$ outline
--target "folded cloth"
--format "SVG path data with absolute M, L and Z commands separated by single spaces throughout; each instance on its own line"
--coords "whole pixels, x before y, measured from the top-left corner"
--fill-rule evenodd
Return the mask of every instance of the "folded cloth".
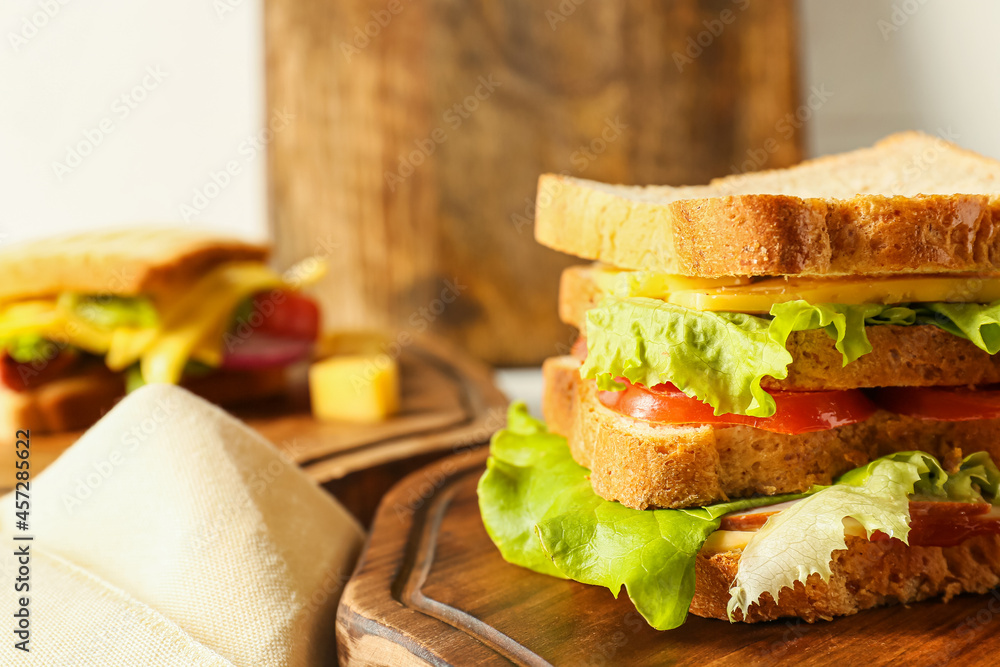
M 0 661 L 4 665 L 311 665 L 332 663 L 336 602 L 360 550 L 364 534 L 354 518 L 260 435 L 213 405 L 178 387 L 152 384 L 129 395 L 31 483 L 28 530 L 17 529 L 13 492 L 0 499 L 0 529 L 4 628 L 15 624 L 21 596 L 29 598 L 30 653 L 13 647 L 20 638 L 5 629 Z M 12 591 L 21 564 L 13 551 L 26 545 L 30 551 L 30 592 Z M 32 535 L 32 541 L 12 539 Z

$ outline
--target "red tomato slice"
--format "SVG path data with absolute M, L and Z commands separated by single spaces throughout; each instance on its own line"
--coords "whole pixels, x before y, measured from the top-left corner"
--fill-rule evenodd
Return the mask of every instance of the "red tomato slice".
M 249 324 L 254 330 L 275 338 L 288 338 L 315 341 L 318 335 L 320 324 L 320 313 L 317 305 L 311 298 L 295 292 L 281 290 L 260 293 L 255 295 L 253 304 L 254 312 L 247 319 Z
M 4 386 L 18 392 L 34 388 L 62 375 L 67 369 L 75 364 L 79 358 L 79 354 L 72 350 L 65 349 L 57 351 L 53 358 L 30 363 L 19 363 L 5 351 L 0 354 L 0 382 Z
M 245 341 L 234 345 L 227 350 L 223 359 L 222 367 L 227 369 L 242 370 L 248 370 L 289 365 L 295 362 L 306 358 L 311 354 L 313 347 L 313 341 L 283 337 L 279 338 L 256 333 Z
M 936 546 L 940 547 L 955 546 L 974 536 L 984 534 L 1000 534 L 1000 510 L 986 503 L 967 503 L 943 501 L 910 501 L 911 518 L 908 542 L 911 546 Z M 791 501 L 779 505 L 733 513 L 722 517 L 720 530 L 757 531 L 764 525 L 768 518 L 795 503 Z M 871 541 L 883 541 L 894 539 L 885 534 L 877 531 L 870 536 Z
M 621 377 L 617 380 L 628 385 L 623 391 L 598 391 L 598 399 L 607 407 L 620 413 L 634 418 L 671 424 L 722 424 L 747 425 L 764 430 L 792 435 L 829 429 L 866 420 L 874 414 L 876 408 L 861 390 L 850 390 L 807 392 L 770 392 L 776 403 L 776 413 L 773 417 L 761 418 L 731 414 L 715 416 L 712 407 L 694 398 L 688 397 L 671 384 L 663 384 L 648 388 L 630 383 Z
M 871 390 L 869 394 L 874 402 L 884 409 L 899 414 L 926 420 L 951 421 L 962 421 L 1000 418 L 1000 390 L 994 386 L 978 388 L 958 387 L 890 387 Z
M 1000 534 L 1000 514 L 988 503 L 928 502 L 911 501 L 910 506 L 911 519 L 908 543 L 914 546 L 955 546 L 974 536 L 982 534 Z M 872 542 L 893 539 L 882 533 L 876 531 L 871 537 Z

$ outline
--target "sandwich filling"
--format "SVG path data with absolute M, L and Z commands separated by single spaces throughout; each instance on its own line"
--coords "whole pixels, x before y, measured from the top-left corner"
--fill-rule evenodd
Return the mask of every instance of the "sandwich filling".
M 111 371 L 124 373 L 130 389 L 152 382 L 179 383 L 185 376 L 203 374 L 214 369 L 249 370 L 287 365 L 308 356 L 319 331 L 319 312 L 316 304 L 260 261 L 237 261 L 220 264 L 185 285 L 172 285 L 170 292 L 133 296 L 67 293 L 0 303 L 0 380 L 5 388 L 21 392 L 82 369 L 92 368 L 99 362 Z
M 950 419 L 952 414 L 933 409 L 940 399 L 954 404 L 954 390 L 946 389 L 944 398 L 930 390 L 890 389 L 861 395 L 858 391 L 829 392 L 810 403 L 811 413 L 834 415 L 827 421 L 812 419 L 790 429 L 772 419 L 783 415 L 779 404 L 791 405 L 794 398 L 762 388 L 764 378 L 785 379 L 793 357 L 786 347 L 793 332 L 821 330 L 828 335 L 846 366 L 872 351 L 867 332 L 872 326 L 933 326 L 968 341 L 992 356 L 1000 350 L 1000 277 L 979 275 L 825 279 L 698 279 L 597 268 L 595 280 L 604 296 L 586 315 L 586 353 L 580 376 L 596 381 L 603 392 L 627 392 L 621 399 L 602 393 L 604 404 L 630 415 L 679 413 L 680 394 L 711 407 L 711 413 L 689 406 L 690 422 L 713 423 L 722 415 L 744 418 L 730 421 L 791 433 L 834 427 L 862 419 L 876 407 L 904 411 L 917 402 L 929 408 L 913 416 Z M 984 390 L 977 401 L 988 410 L 961 414 L 959 419 L 1000 417 L 1000 393 Z M 968 387 L 957 402 L 970 406 Z M 659 400 L 660 409 L 635 410 L 637 405 L 653 406 Z M 672 408 L 664 407 L 673 397 Z
M 1000 534 L 1000 471 L 986 452 L 967 455 L 956 468 L 947 472 L 935 457 L 920 451 L 895 453 L 845 473 L 828 486 L 816 486 L 803 493 L 746 498 L 699 508 L 636 510 L 596 495 L 589 481 L 590 470 L 574 462 L 564 438 L 548 431 L 543 423 L 531 417 L 521 403 L 509 410 L 508 426 L 493 437 L 486 471 L 478 485 L 479 506 L 487 532 L 507 561 L 549 575 L 606 587 L 617 597 L 623 585 L 639 613 L 656 629 L 671 629 L 683 624 L 695 592 L 695 564 L 699 554 L 734 551 L 740 554 L 737 575 L 730 588 L 729 617 L 734 620 L 767 595 L 777 602 L 781 590 L 816 576 L 829 582 L 834 552 L 847 548 L 847 535 L 875 541 L 894 540 L 913 546 L 952 546 L 980 534 Z

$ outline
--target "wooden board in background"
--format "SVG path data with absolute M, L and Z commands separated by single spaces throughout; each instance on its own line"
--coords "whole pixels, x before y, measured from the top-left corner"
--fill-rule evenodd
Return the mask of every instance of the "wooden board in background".
M 798 90 L 797 27 L 793 0 L 758 2 L 722 0 L 633 0 L 629 2 L 441 0 L 265 0 L 268 117 L 287 120 L 268 146 L 272 223 L 278 265 L 284 266 L 315 253 L 329 258 L 329 271 L 317 291 L 332 326 L 434 331 L 494 364 L 529 365 L 567 349 L 573 340 L 568 326 L 559 322 L 555 306 L 560 270 L 577 261 L 536 244 L 532 232 L 538 174 L 548 171 L 615 183 L 698 184 L 729 173 L 791 165 L 801 157 Z
M 368 425 L 317 422 L 311 415 L 305 385 L 298 385 L 289 397 L 260 402 L 231 411 L 256 429 L 341 500 L 363 523 L 368 523 L 381 496 L 404 475 L 442 456 L 482 444 L 505 423 L 507 399 L 493 384 L 491 371 L 439 340 L 425 338 L 400 353 L 402 401 L 400 413 L 383 423 Z M 80 436 L 80 432 L 31 436 L 31 465 L 34 478 Z M 11 487 L 13 479 L 13 446 L 3 448 L 0 470 L 11 471 L 0 480 L 0 489 Z
M 682 629 L 664 632 L 653 631 L 637 613 L 624 593 L 616 601 L 606 589 L 541 575 L 504 562 L 486 534 L 479 517 L 475 488 L 484 468 L 485 448 L 444 459 L 404 479 L 383 501 L 376 516 L 367 548 L 342 597 L 337 623 L 340 665 L 466 665 L 470 664 L 569 665 L 756 665 L 760 664 L 883 665 L 995 664 L 1000 647 L 1000 591 L 986 596 L 963 595 L 946 604 L 934 601 L 903 607 L 888 607 L 813 625 L 794 620 L 748 625 L 690 616 Z

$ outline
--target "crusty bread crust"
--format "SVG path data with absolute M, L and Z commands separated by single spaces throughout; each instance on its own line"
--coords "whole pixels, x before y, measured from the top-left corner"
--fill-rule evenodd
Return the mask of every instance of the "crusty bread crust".
M 26 429 L 36 434 L 70 431 L 87 427 L 104 415 L 125 393 L 125 383 L 122 375 L 110 371 L 102 364 L 95 363 L 68 376 L 47 382 L 36 388 L 19 392 L 0 386 L 0 432 L 10 438 L 17 430 Z
M 698 506 L 756 494 L 769 495 L 802 491 L 815 484 L 829 484 L 837 475 L 890 452 L 920 449 L 939 457 L 946 466 L 956 465 L 964 453 L 983 450 L 1000 459 L 1000 420 L 979 420 L 959 422 L 924 421 L 881 411 L 866 421 L 824 431 L 794 435 L 773 433 L 747 426 L 667 425 L 632 418 L 608 409 L 596 399 L 596 383 L 578 378 L 579 361 L 572 357 L 549 358 L 542 367 L 545 385 L 544 414 L 551 430 L 566 437 L 574 460 L 591 470 L 591 482 L 597 494 L 633 508 Z
M 96 364 L 81 372 L 48 382 L 34 389 L 19 392 L 0 387 L 0 432 L 12 436 L 18 429 L 30 429 L 33 434 L 57 433 L 87 428 L 109 411 L 125 394 L 125 384 L 122 374 L 111 372 L 101 364 Z M 256 371 L 233 371 L 215 372 L 201 377 L 186 379 L 181 385 L 212 402 L 225 406 L 237 405 L 244 402 L 283 394 L 287 389 L 287 371 L 283 367 Z
M 268 255 L 268 247 L 187 228 L 155 228 L 143 227 L 108 231 L 98 231 L 50 239 L 43 239 L 13 246 L 0 252 L 0 301 L 52 295 L 67 291 L 86 294 L 138 295 L 153 294 L 181 286 L 221 262 L 242 260 L 265 261 Z
M 845 366 L 833 340 L 822 330 L 793 332 L 788 339 L 787 348 L 794 360 L 788 367 L 788 378 L 781 380 L 765 377 L 761 385 L 767 390 L 814 391 L 887 386 L 956 386 L 1000 383 L 1000 355 L 990 355 L 970 342 L 932 325 L 897 326 L 893 325 L 868 326 L 866 332 L 874 350 Z M 592 268 L 588 265 L 567 268 L 563 273 L 560 288 L 559 313 L 564 322 L 586 331 L 586 311 L 595 306 L 603 296 L 594 279 Z
M 545 174 L 539 180 L 535 220 L 536 240 L 548 247 L 585 258 L 603 261 L 619 267 L 702 277 L 737 275 L 832 275 L 984 271 L 1000 269 L 1000 163 L 938 139 L 912 131 L 887 138 L 870 148 L 808 161 L 788 169 L 735 175 L 715 180 L 708 186 L 650 187 L 613 186 L 561 175 Z
M 985 593 L 1000 583 L 1000 535 L 980 535 L 952 547 L 909 547 L 898 540 L 872 542 L 860 537 L 847 536 L 847 549 L 834 552 L 830 582 L 823 582 L 819 574 L 810 575 L 806 584 L 796 583 L 795 587 L 781 590 L 777 604 L 770 594 L 765 594 L 759 604 L 750 606 L 746 619 L 738 609 L 735 615 L 738 620 L 757 622 L 796 616 L 810 622 L 853 614 L 865 609 L 892 604 L 906 604 L 940 596 L 946 601 L 961 593 Z M 699 553 L 696 563 L 696 588 L 690 611 L 698 616 L 725 619 L 730 587 L 735 578 L 740 557 L 739 550 L 722 553 Z

